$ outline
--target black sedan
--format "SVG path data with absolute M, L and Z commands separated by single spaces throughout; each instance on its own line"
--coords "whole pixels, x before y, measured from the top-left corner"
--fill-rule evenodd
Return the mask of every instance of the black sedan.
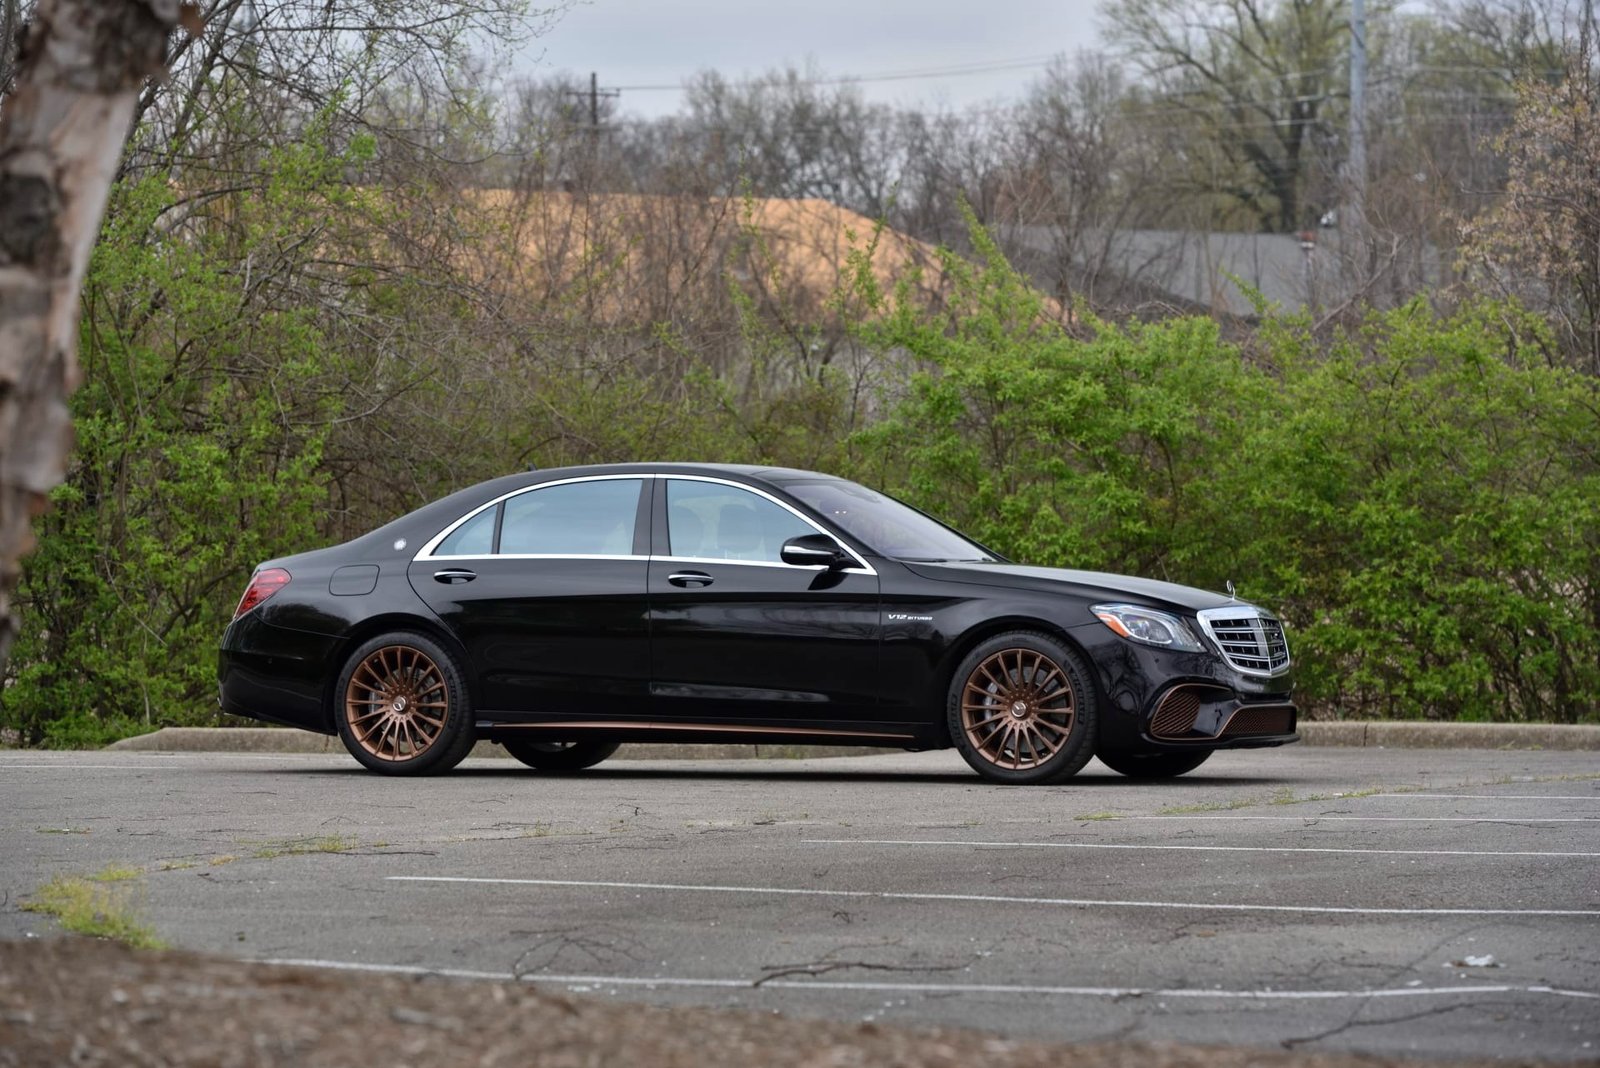
M 1230 596 L 1138 577 L 1014 565 L 916 510 L 853 482 L 801 470 L 698 464 L 629 464 L 536 471 L 491 480 L 444 498 L 346 544 L 265 562 L 255 572 L 223 637 L 219 668 L 222 707 L 229 712 L 333 735 L 366 767 L 393 775 L 441 772 L 460 762 L 477 739 L 493 740 L 536 769 L 574 770 L 596 764 L 628 741 L 843 744 L 928 749 L 954 746 L 984 778 L 1003 783 L 1047 783 L 1068 778 L 1094 756 L 1124 775 L 1161 779 L 1193 770 L 1218 748 L 1275 746 L 1296 740 L 1289 649 L 1276 616 Z

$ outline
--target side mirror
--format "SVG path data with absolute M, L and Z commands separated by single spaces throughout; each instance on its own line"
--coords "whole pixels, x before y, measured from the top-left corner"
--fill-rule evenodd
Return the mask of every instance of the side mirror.
M 814 566 L 821 565 L 831 570 L 843 568 L 854 562 L 830 536 L 819 534 L 791 537 L 782 545 L 780 556 L 784 563 L 799 566 Z

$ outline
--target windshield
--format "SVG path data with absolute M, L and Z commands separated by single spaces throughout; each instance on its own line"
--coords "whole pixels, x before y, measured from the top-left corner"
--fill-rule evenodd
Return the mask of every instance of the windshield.
M 886 496 L 856 484 L 842 481 L 789 482 L 784 488 L 844 531 L 884 556 L 902 560 L 929 562 L 966 561 L 994 561 L 994 557 L 975 544 L 923 514 Z

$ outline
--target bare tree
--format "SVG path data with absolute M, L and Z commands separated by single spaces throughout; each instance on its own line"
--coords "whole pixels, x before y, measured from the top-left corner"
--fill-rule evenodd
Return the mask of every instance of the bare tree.
M 1260 228 L 1288 233 L 1311 225 L 1326 207 L 1306 202 L 1306 183 L 1318 136 L 1327 133 L 1334 102 L 1344 94 L 1345 77 L 1342 63 L 1348 35 L 1344 6 L 1334 0 L 1110 0 L 1105 9 L 1110 38 L 1144 74 L 1150 87 L 1143 118 L 1187 131 L 1189 170 L 1212 173 L 1211 185 L 1246 209 Z
M 22 46 L 14 93 L 0 112 L 0 667 L 18 630 L 11 606 L 23 556 L 33 547 L 32 518 L 47 507 L 47 493 L 62 480 L 72 435 L 66 399 L 77 384 L 76 339 L 79 291 L 141 84 L 161 67 L 168 36 L 182 18 L 193 32 L 200 29 L 194 9 L 175 0 L 45 0 L 37 9 Z
M 1504 195 L 1492 209 L 1463 226 L 1462 257 L 1476 280 L 1483 280 L 1542 309 L 1555 325 L 1568 360 L 1591 374 L 1600 375 L 1600 182 L 1600 71 L 1587 40 L 1564 61 L 1565 77 L 1556 84 L 1531 79 L 1518 84 L 1518 107 L 1512 127 L 1492 145 L 1506 158 L 1510 175 Z

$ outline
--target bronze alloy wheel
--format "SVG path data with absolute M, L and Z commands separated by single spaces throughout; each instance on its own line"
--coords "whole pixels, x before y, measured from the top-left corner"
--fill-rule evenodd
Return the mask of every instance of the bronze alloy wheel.
M 409 631 L 397 631 L 375 636 L 350 652 L 335 688 L 332 720 L 347 750 L 367 768 L 381 773 L 406 776 L 440 773 L 456 766 L 471 750 L 476 738 L 470 698 L 454 655 L 429 636 Z
M 1020 632 L 990 639 L 973 650 L 957 670 L 950 706 L 952 735 L 967 762 L 987 778 L 1014 783 L 1049 782 L 1072 775 L 1087 761 L 1095 726 L 1095 713 L 1085 671 L 1078 657 L 1048 635 Z
M 1043 653 L 1029 648 L 1004 649 L 982 660 L 967 677 L 961 700 L 962 727 L 975 750 L 998 767 L 1016 770 L 1039 767 L 1060 751 L 1069 737 L 1076 712 L 1073 692 L 1061 667 Z
M 437 664 L 419 649 L 403 645 L 387 645 L 372 652 L 353 670 L 345 692 L 345 719 L 353 740 L 368 754 L 381 761 L 408 761 L 421 756 L 439 741 L 450 713 L 449 686 Z

